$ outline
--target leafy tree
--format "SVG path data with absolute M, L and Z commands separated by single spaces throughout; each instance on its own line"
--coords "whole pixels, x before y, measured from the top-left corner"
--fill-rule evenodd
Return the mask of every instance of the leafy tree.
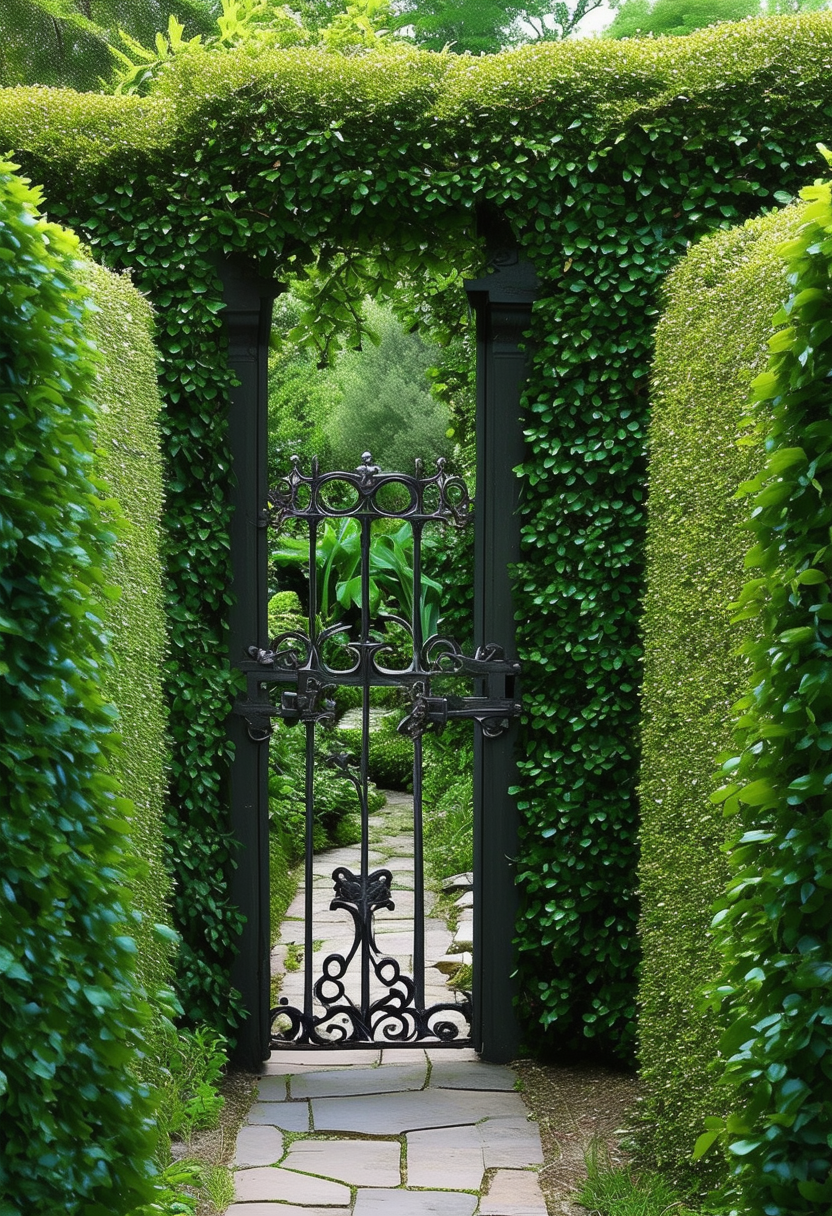
M 447 407 L 431 393 L 427 375 L 428 369 L 436 360 L 436 350 L 416 334 L 406 332 L 389 307 L 368 301 L 366 306 L 367 320 L 377 339 L 377 345 L 367 345 L 360 351 L 344 351 L 338 358 L 333 372 L 342 397 L 324 424 L 335 463 L 350 469 L 357 466 L 363 451 L 370 450 L 376 462 L 386 469 L 412 472 L 414 460 L 419 457 L 428 462 L 447 454 L 451 445 L 446 436 L 448 421 Z
M 612 23 L 605 32 L 604 37 L 622 38 L 652 35 L 680 36 L 722 21 L 736 21 L 750 16 L 786 14 L 827 7 L 827 0 L 762 0 L 734 0 L 638 0 L 623 0 Z
M 96 90 L 113 69 L 113 58 L 110 48 L 120 28 L 142 43 L 153 42 L 156 31 L 167 27 L 171 14 L 182 23 L 189 37 L 209 33 L 214 23 L 211 5 L 203 0 L 123 0 L 7 0 L 0 15 L 0 85 L 37 84 L 74 87 L 83 90 Z
M 551 0 L 529 0 L 525 3 L 502 3 L 498 0 L 408 0 L 405 8 L 401 9 L 397 22 L 398 28 L 411 28 L 414 41 L 425 48 L 440 51 L 446 47 L 457 53 L 495 53 L 521 42 L 557 40 L 568 37 L 586 15 L 602 6 L 607 0 L 574 0 L 558 2 Z
M 299 455 L 304 470 L 308 472 L 312 457 L 318 456 L 324 468 L 329 465 L 329 441 L 324 430 L 324 423 L 340 399 L 340 392 L 331 369 L 318 367 L 315 352 L 308 347 L 299 346 L 292 338 L 291 332 L 298 324 L 301 306 L 295 294 L 287 293 L 276 301 L 272 346 L 269 363 L 269 460 L 270 484 L 274 485 L 289 469 L 291 455 Z

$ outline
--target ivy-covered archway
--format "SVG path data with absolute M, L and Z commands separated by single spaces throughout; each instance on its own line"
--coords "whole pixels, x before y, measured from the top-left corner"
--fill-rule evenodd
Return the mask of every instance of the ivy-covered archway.
M 145 99 L 19 88 L 0 94 L 0 132 L 30 175 L 45 185 L 52 215 L 74 226 L 110 266 L 129 267 L 157 309 L 168 467 L 169 600 L 172 635 L 168 671 L 175 747 L 169 837 L 183 947 L 179 977 L 189 1015 L 232 1025 L 237 1015 L 228 973 L 239 921 L 226 885 L 234 855 L 224 792 L 230 754 L 224 723 L 235 690 L 227 661 L 229 454 L 225 421 L 231 379 L 225 356 L 218 257 L 245 256 L 266 276 L 314 257 L 322 244 L 374 252 L 374 268 L 360 289 L 384 288 L 404 268 L 453 264 L 470 242 L 476 205 L 487 202 L 506 218 L 543 281 L 534 321 L 535 352 L 527 396 L 527 454 L 522 468 L 524 560 L 515 574 L 523 659 L 537 674 L 528 689 L 518 801 L 524 827 L 518 869 L 522 901 L 517 937 L 525 1018 L 559 1046 L 587 1044 L 626 1058 L 632 1043 L 636 908 L 634 889 L 636 744 L 646 379 L 659 283 L 681 250 L 697 235 L 774 205 L 810 177 L 815 141 L 832 137 L 832 96 L 828 73 L 832 17 L 819 14 L 720 27 L 671 44 L 585 42 L 529 48 L 481 60 L 400 50 L 349 57 L 309 51 L 182 55 Z

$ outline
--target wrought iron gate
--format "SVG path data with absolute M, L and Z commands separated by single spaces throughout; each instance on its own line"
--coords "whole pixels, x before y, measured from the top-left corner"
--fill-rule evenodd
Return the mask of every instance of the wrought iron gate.
M 506 660 L 500 647 L 491 643 L 467 658 L 454 640 L 438 634 L 423 636 L 423 530 L 438 523 L 463 529 L 471 517 L 471 500 L 463 479 L 447 472 L 443 459 L 429 475 L 418 461 L 414 475 L 382 472 L 367 451 L 355 472 L 320 472 L 315 461 L 308 476 L 294 457 L 290 474 L 269 495 L 269 525 L 280 530 L 288 520 L 302 521 L 308 532 L 307 626 L 275 637 L 266 650 L 252 645 L 245 669 L 249 695 L 237 705 L 253 741 L 265 741 L 272 732 L 272 717 L 304 725 L 306 733 L 305 802 L 305 892 L 304 999 L 302 1009 L 283 1003 L 271 1011 L 272 1047 L 302 1044 L 308 1046 L 408 1045 L 421 1040 L 454 1046 L 470 1042 L 470 996 L 425 1007 L 425 918 L 422 824 L 423 734 L 458 719 L 473 720 L 485 739 L 500 736 L 522 707 L 513 694 L 520 665 Z M 394 907 L 394 875 L 388 868 L 370 870 L 369 807 L 370 689 L 396 686 L 406 692 L 408 708 L 397 730 L 413 741 L 413 845 L 414 879 L 413 976 L 403 974 L 398 960 L 384 956 L 375 940 L 376 913 Z M 332 873 L 334 893 L 330 908 L 353 920 L 353 944 L 347 952 L 326 955 L 318 978 L 313 973 L 313 856 L 315 731 L 334 723 L 338 688 L 360 689 L 362 730 L 359 758 L 333 751 L 328 760 L 355 785 L 360 809 L 361 829 L 359 874 L 339 865 Z M 357 621 L 328 624 L 320 620 L 318 583 L 320 530 L 326 520 L 356 520 L 360 545 L 357 581 Z M 408 617 L 388 610 L 372 611 L 371 529 L 381 520 L 401 520 L 411 527 L 413 542 Z M 461 680 L 474 682 L 474 695 L 443 695 L 439 687 Z M 398 646 L 391 641 L 391 627 L 400 635 Z

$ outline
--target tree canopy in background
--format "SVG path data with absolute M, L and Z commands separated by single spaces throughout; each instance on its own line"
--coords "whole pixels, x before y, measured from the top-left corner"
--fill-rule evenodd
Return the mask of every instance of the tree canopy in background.
M 446 47 L 457 53 L 496 53 L 509 46 L 525 42 L 558 40 L 569 36 L 587 14 L 601 7 L 608 0 L 574 0 L 570 3 L 547 0 L 528 0 L 524 3 L 503 3 L 499 0 L 407 0 L 399 10 L 396 24 L 399 29 L 410 30 L 413 41 L 427 49 L 439 51 Z M 610 0 L 610 6 L 615 8 L 615 0 Z
M 212 0 L 4 0 L 0 5 L 0 85 L 37 84 L 74 87 L 84 91 L 101 89 L 101 81 L 110 78 L 114 64 L 110 45 L 118 43 L 118 29 L 123 29 L 143 44 L 153 45 L 156 32 L 167 28 L 171 14 L 183 24 L 189 36 L 209 34 L 216 24 Z
M 828 0 L 736 0 L 623 0 L 604 36 L 616 39 L 652 35 L 681 36 L 719 22 L 741 20 L 747 17 L 766 15 L 786 15 L 802 11 L 818 10 L 828 7 Z
M 277 336 L 298 321 L 300 302 L 291 292 L 278 301 L 275 318 L 276 346 L 270 360 L 270 471 L 273 478 L 286 474 L 291 455 L 299 454 L 305 467 L 317 455 L 325 467 L 354 469 L 367 449 L 384 469 L 411 472 L 417 456 L 429 463 L 441 455 L 449 455 L 454 443 L 446 434 L 449 422 L 448 405 L 431 391 L 429 369 L 442 359 L 440 347 L 414 332 L 407 332 L 390 305 L 365 300 L 366 334 L 361 350 L 340 350 L 329 367 L 319 367 L 313 350 Z

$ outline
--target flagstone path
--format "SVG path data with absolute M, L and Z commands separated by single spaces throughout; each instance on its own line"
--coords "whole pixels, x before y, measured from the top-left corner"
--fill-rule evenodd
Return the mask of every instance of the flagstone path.
M 481 1062 L 472 1049 L 428 1046 L 422 1048 L 290 1050 L 274 1051 L 258 1084 L 258 1098 L 238 1136 L 234 1163 L 235 1199 L 226 1216 L 546 1216 L 546 1205 L 536 1176 L 543 1157 L 537 1124 L 530 1120 L 511 1068 Z M 412 934 L 412 903 L 399 897 L 413 888 L 410 836 L 401 829 L 411 801 L 404 795 L 390 795 L 387 806 L 371 819 L 372 864 L 394 870 L 396 910 L 377 914 L 376 928 L 379 944 L 409 969 Z M 316 962 L 353 939 L 344 929 L 345 913 L 329 913 L 333 869 L 340 864 L 357 870 L 357 846 L 320 853 L 314 861 Z M 441 974 L 429 965 L 448 952 L 451 936 L 443 921 L 428 916 L 425 927 L 428 976 L 426 1002 L 453 1000 Z M 283 970 L 290 942 L 303 943 L 303 891 L 288 912 L 272 964 Z M 302 1004 L 302 971 L 288 971 L 280 993 L 294 1004 Z

